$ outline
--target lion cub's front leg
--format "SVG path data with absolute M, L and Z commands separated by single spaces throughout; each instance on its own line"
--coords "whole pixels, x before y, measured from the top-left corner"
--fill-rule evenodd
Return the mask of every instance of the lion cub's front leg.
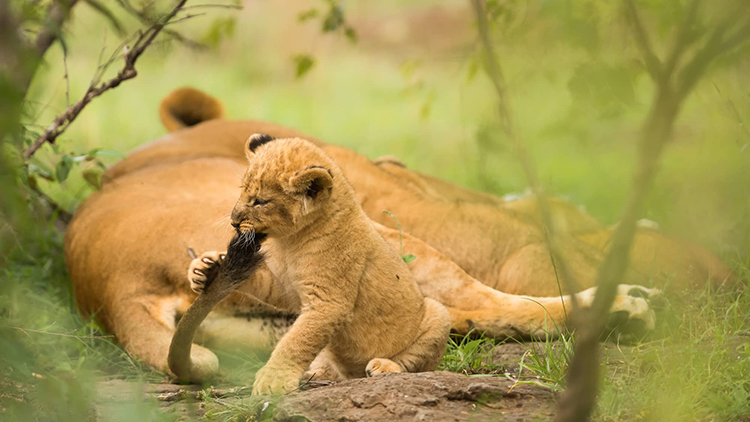
M 200 295 L 204 290 L 215 278 L 218 274 L 220 266 L 226 256 L 226 252 L 212 251 L 208 251 L 192 261 L 189 267 L 187 277 L 189 281 L 191 290 Z
M 298 388 L 300 377 L 330 341 L 336 328 L 343 322 L 351 311 L 353 304 L 341 302 L 333 302 L 320 299 L 320 292 L 317 297 L 311 300 L 308 297 L 300 315 L 287 333 L 279 342 L 266 365 L 257 373 L 253 386 L 253 394 L 276 394 L 293 391 Z

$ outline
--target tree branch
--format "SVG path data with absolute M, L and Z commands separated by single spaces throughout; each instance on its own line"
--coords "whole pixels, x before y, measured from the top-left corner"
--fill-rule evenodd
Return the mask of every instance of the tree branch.
M 39 57 L 43 56 L 47 50 L 59 37 L 64 22 L 68 20 L 72 7 L 76 4 L 78 0 L 58 0 L 51 3 L 47 22 L 43 28 L 38 34 L 34 44 Z
M 596 403 L 599 364 L 598 339 L 605 325 L 606 318 L 628 265 L 630 251 L 637 223 L 657 171 L 662 152 L 672 133 L 675 121 L 683 102 L 711 61 L 726 50 L 721 50 L 723 36 L 729 26 L 719 25 L 705 45 L 682 70 L 679 75 L 674 72 L 680 57 L 691 42 L 688 32 L 697 14 L 697 5 L 692 2 L 669 56 L 667 71 L 650 72 L 657 87 L 652 108 L 642 129 L 639 142 L 638 163 L 632 188 L 621 219 L 613 235 L 609 252 L 597 275 L 597 291 L 591 311 L 590 322 L 578 332 L 575 354 L 568 372 L 568 386 L 559 403 L 559 409 L 556 422 L 587 421 Z M 634 8 L 633 0 L 623 0 L 626 12 L 633 20 L 634 33 L 647 63 L 653 68 L 658 59 L 654 56 Z M 678 83 L 676 90 L 671 87 L 676 78 Z
M 191 48 L 198 50 L 204 50 L 208 48 L 208 46 L 202 43 L 195 41 L 184 36 L 178 32 L 167 28 L 163 28 L 162 32 Z M 142 24 L 150 26 L 155 24 L 154 20 L 148 16 L 142 11 L 135 8 L 126 1 L 118 1 L 121 7 L 131 14 L 138 18 Z M 183 11 L 195 8 L 202 5 L 198 5 L 194 6 L 184 6 L 179 10 Z M 216 5 L 218 8 L 224 5 Z M 237 7 L 241 10 L 241 5 Z M 172 21 L 173 24 L 176 21 Z
M 688 7 L 687 15 L 681 24 L 678 30 L 674 46 L 670 54 L 665 63 L 663 73 L 663 77 L 667 79 L 670 78 L 675 68 L 682 56 L 686 48 L 691 44 L 690 40 L 691 30 L 696 18 L 700 2 L 700 0 L 692 0 Z
M 636 41 L 643 54 L 646 68 L 652 78 L 656 81 L 660 81 L 663 76 L 662 64 L 655 54 L 648 36 L 641 21 L 633 0 L 625 0 L 626 17 L 633 27 Z
M 0 143 L 9 133 L 15 133 L 19 128 L 19 122 L 22 108 L 21 104 L 44 54 L 59 36 L 61 28 L 70 15 L 70 9 L 76 4 L 78 0 L 66 0 L 52 1 L 48 11 L 47 18 L 34 42 L 30 42 L 21 36 L 21 25 L 18 19 L 11 14 L 10 0 L 0 0 L 0 91 L 4 97 L 0 104 Z
M 571 302 L 574 309 L 578 308 L 577 298 L 574 293 L 580 290 L 572 276 L 563 254 L 559 239 L 556 232 L 548 202 L 539 182 L 536 170 L 524 143 L 514 128 L 514 120 L 508 102 L 503 75 L 489 35 L 489 28 L 483 0 L 471 0 L 477 22 L 480 41 L 483 47 L 486 71 L 492 83 L 497 95 L 499 116 L 505 136 L 509 139 L 521 164 L 530 187 L 538 202 L 543 224 L 547 234 L 546 240 L 554 266 L 559 270 L 565 288 L 571 295 Z
M 150 27 L 144 31 L 139 33 L 132 48 L 124 54 L 124 65 L 115 77 L 97 86 L 93 83 L 81 99 L 66 109 L 64 113 L 56 117 L 52 124 L 45 129 L 39 137 L 23 153 L 23 158 L 28 159 L 45 143 L 54 144 L 58 136 L 65 131 L 87 105 L 94 99 L 108 90 L 118 86 L 123 82 L 133 78 L 138 74 L 135 65 L 138 59 L 167 24 L 171 21 L 188 0 L 179 0 L 170 12 L 158 20 Z

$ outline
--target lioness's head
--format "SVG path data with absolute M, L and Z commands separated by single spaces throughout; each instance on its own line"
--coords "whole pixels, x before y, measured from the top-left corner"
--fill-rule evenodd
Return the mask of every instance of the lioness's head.
M 277 139 L 265 134 L 255 134 L 249 137 L 245 145 L 245 151 L 249 161 L 249 167 L 243 179 L 241 195 L 232 212 L 232 225 L 241 232 L 253 231 L 275 237 L 285 237 L 293 234 L 310 224 L 322 213 L 326 212 L 334 187 L 334 176 L 341 177 L 341 172 L 329 157 L 320 149 L 309 142 L 301 139 Z

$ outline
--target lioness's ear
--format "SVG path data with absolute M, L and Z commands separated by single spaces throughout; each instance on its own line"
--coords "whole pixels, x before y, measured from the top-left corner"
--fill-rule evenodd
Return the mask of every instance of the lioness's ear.
M 330 193 L 333 183 L 333 176 L 331 171 L 321 166 L 311 166 L 304 170 L 298 172 L 290 178 L 290 190 L 295 193 L 304 194 L 312 199 L 318 198 L 321 193 L 326 194 Z
M 261 146 L 276 139 L 270 135 L 266 134 L 261 134 L 257 133 L 250 136 L 247 140 L 245 146 L 245 151 L 246 155 L 250 160 L 254 155 L 256 149 Z

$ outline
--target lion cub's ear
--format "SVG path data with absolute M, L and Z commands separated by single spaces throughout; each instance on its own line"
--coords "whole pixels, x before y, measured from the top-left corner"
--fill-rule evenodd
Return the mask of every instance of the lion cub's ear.
M 245 146 L 245 152 L 248 159 L 251 159 L 255 154 L 256 149 L 261 146 L 276 139 L 270 135 L 266 134 L 261 134 L 257 133 L 250 136 L 247 140 Z
M 298 172 L 290 178 L 289 183 L 291 192 L 299 194 L 303 194 L 312 199 L 321 199 L 330 195 L 333 184 L 333 176 L 329 169 L 321 166 L 311 166 L 304 170 Z

